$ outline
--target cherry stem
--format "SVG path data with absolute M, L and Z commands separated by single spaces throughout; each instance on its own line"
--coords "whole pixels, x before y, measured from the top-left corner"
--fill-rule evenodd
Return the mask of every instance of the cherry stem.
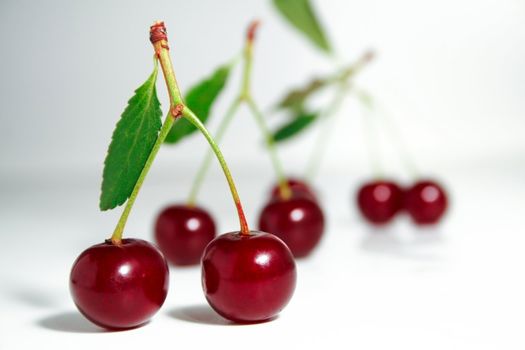
M 390 139 L 390 141 L 394 146 L 397 150 L 397 152 L 406 170 L 410 173 L 413 178 L 419 177 L 419 171 L 413 158 L 409 153 L 397 125 L 387 112 L 383 106 L 378 106 L 376 115 L 383 119 L 383 124 L 385 127 L 386 133 Z
M 384 177 L 384 171 L 381 165 L 382 164 L 380 151 L 379 150 L 378 143 L 379 143 L 375 126 L 374 126 L 371 114 L 368 110 L 367 112 L 363 113 L 364 117 L 365 142 L 367 147 L 372 170 L 376 178 L 381 179 Z
M 259 24 L 259 21 L 253 21 L 249 27 L 246 44 L 244 52 L 244 61 L 243 82 L 240 95 L 241 99 L 245 101 L 253 115 L 265 139 L 267 148 L 278 180 L 279 188 L 279 193 L 282 199 L 287 200 L 293 195 L 285 175 L 282 164 L 278 156 L 274 140 L 266 124 L 264 116 L 252 96 L 250 87 L 251 83 L 251 77 L 253 61 L 253 43 L 255 36 L 255 31 Z
M 265 138 L 267 149 L 270 155 L 275 172 L 278 179 L 279 189 L 281 198 L 285 200 L 289 199 L 292 195 L 292 192 L 285 176 L 283 167 L 278 157 L 273 137 L 270 133 L 263 116 L 254 100 L 249 96 L 246 101 L 255 119 Z
M 374 51 L 366 51 L 358 60 L 345 68 L 339 71 L 324 82 L 331 84 L 336 83 L 338 87 L 333 99 L 326 109 L 323 110 L 320 116 L 321 119 L 325 120 L 325 127 L 319 133 L 309 160 L 306 170 L 306 176 L 311 182 L 317 174 L 320 168 L 321 161 L 326 153 L 329 137 L 331 134 L 335 123 L 333 120 L 330 122 L 331 117 L 337 114 L 342 104 L 344 98 L 350 89 L 349 80 L 353 77 L 369 63 L 374 59 Z
M 200 166 L 191 188 L 188 200 L 187 202 L 189 206 L 195 206 L 198 193 L 201 187 L 207 173 L 213 157 L 214 153 L 212 149 L 209 149 L 207 153 Z M 221 122 L 215 135 L 215 142 L 220 143 L 229 125 L 236 113 L 242 101 L 239 97 L 233 101 L 233 102 L 228 109 L 224 117 Z
M 248 28 L 246 44 L 244 50 L 244 66 L 242 76 L 241 88 L 239 94 L 234 100 L 228 109 L 226 114 L 220 124 L 215 137 L 216 142 L 220 142 L 222 139 L 226 130 L 241 104 L 245 103 L 247 104 L 264 136 L 270 156 L 278 178 L 280 196 L 284 199 L 289 199 L 292 193 L 284 174 L 283 168 L 277 156 L 273 138 L 270 133 L 260 110 L 251 95 L 251 75 L 253 63 L 253 43 L 255 38 L 256 30 L 259 25 L 259 21 L 253 21 Z M 198 192 L 201 187 L 206 174 L 208 170 L 212 155 L 212 149 L 207 154 L 200 167 L 191 189 L 188 201 L 188 205 L 195 206 Z
M 111 242 L 116 245 L 120 245 L 122 240 L 123 232 L 132 208 L 145 179 L 158 152 L 172 126 L 174 121 L 172 117 L 168 114 L 165 119 L 158 136 L 139 176 L 130 196 L 127 201 L 125 207 L 117 224 L 111 237 Z M 155 66 L 158 64 L 157 59 L 154 60 Z
M 150 29 L 150 38 L 160 62 L 170 98 L 171 113 L 173 118 L 184 117 L 198 129 L 208 141 L 220 164 L 229 186 L 238 215 L 240 224 L 240 234 L 249 236 L 250 232 L 242 206 L 232 175 L 222 154 L 217 144 L 209 132 L 196 115 L 188 107 L 184 105 L 177 83 L 170 56 L 166 29 L 163 22 L 156 22 Z
M 341 107 L 343 101 L 347 94 L 349 87 L 346 81 L 341 82 L 327 108 L 321 112 L 320 118 L 325 122 L 323 129 L 318 134 L 306 171 L 306 176 L 311 182 L 317 174 L 321 166 L 322 160 L 326 152 L 329 140 L 335 126 L 335 122 L 330 122 L 330 117 L 335 116 Z
M 238 193 L 233 178 L 222 153 L 216 142 L 197 116 L 187 107 L 185 106 L 183 110 L 183 116 L 195 126 L 203 135 L 207 140 L 216 156 L 220 164 L 228 183 L 238 213 L 240 224 L 240 233 L 244 235 L 249 235 L 250 231 L 247 223 Z

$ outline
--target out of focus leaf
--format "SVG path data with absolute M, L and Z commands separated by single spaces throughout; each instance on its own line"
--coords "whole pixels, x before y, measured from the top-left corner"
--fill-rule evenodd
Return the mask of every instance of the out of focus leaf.
M 276 132 L 272 135 L 275 142 L 281 142 L 289 139 L 303 131 L 315 121 L 318 117 L 318 113 L 304 113 L 298 115 L 289 122 L 280 127 Z
M 297 112 L 301 112 L 304 108 L 305 101 L 312 95 L 319 90 L 325 86 L 326 86 L 327 82 L 326 80 L 318 79 L 314 79 L 304 87 L 298 88 L 292 90 L 277 104 L 277 108 L 284 109 L 291 109 Z
M 185 103 L 199 118 L 205 124 L 210 115 L 211 108 L 225 86 L 231 70 L 231 65 L 224 65 L 215 70 L 212 75 L 191 88 L 186 96 Z M 164 142 L 172 144 L 176 143 L 197 130 L 191 123 L 184 118 L 180 118 L 175 123 L 166 138 Z
M 309 0 L 273 0 L 274 5 L 283 16 L 296 28 L 301 32 L 313 43 L 319 48 L 327 53 L 332 51 L 331 46 L 314 12 Z
M 147 159 L 156 140 L 161 126 L 161 117 L 162 113 L 155 86 L 158 70 L 157 63 L 153 72 L 144 84 L 135 90 L 135 94 L 130 100 L 115 128 L 104 164 L 102 189 L 99 206 L 101 210 L 112 209 L 124 203 L 129 197 L 143 169 Z

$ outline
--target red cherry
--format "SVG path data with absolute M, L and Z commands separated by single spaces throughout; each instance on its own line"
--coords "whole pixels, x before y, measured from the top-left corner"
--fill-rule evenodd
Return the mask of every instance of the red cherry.
M 304 181 L 296 178 L 287 178 L 287 182 L 293 194 L 302 195 L 316 201 L 317 197 L 314 190 Z M 271 198 L 280 197 L 280 189 L 279 184 L 275 184 L 272 188 L 271 193 Z
M 404 198 L 404 206 L 416 224 L 433 224 L 439 221 L 447 209 L 447 196 L 444 189 L 434 181 L 424 180 L 416 183 L 409 189 L 405 191 Z
M 303 257 L 308 255 L 316 247 L 320 240 L 324 231 L 324 216 L 322 210 L 316 202 L 306 197 L 294 194 L 290 199 L 273 198 L 263 209 L 259 218 L 259 229 L 268 232 L 272 232 L 286 243 L 295 257 Z
M 168 260 L 170 262 L 176 265 L 193 265 L 199 263 L 204 249 L 207 245 L 216 235 L 216 227 L 214 221 L 207 211 L 199 207 L 183 205 L 173 205 L 164 209 L 159 215 L 156 221 L 155 228 L 155 237 L 157 244 Z
M 168 292 L 169 273 L 166 261 L 158 249 L 146 241 L 137 239 L 124 239 L 119 247 L 110 241 L 92 246 L 83 252 L 75 261 L 70 274 L 70 289 L 74 302 L 82 314 L 92 322 L 102 327 L 110 329 L 120 329 L 137 327 L 147 322 L 158 310 L 162 305 Z
M 363 216 L 369 221 L 374 224 L 383 224 L 389 222 L 396 214 L 401 209 L 403 196 L 401 188 L 395 183 L 390 181 L 381 180 L 365 183 L 359 190 L 357 196 L 357 204 Z
M 227 233 L 217 237 L 206 247 L 202 260 L 202 285 L 207 300 L 214 310 L 224 317 L 237 323 L 260 322 L 273 318 L 286 306 L 293 294 L 296 283 L 296 267 L 292 254 L 286 245 L 274 235 L 265 232 L 251 231 L 249 235 L 242 235 L 238 232 Z

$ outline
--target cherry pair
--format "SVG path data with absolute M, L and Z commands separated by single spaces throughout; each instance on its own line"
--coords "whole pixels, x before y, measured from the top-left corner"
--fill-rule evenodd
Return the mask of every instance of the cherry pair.
M 278 184 L 272 189 L 269 202 L 264 206 L 259 218 L 259 230 L 266 232 L 271 232 L 284 241 L 296 257 L 305 257 L 318 245 L 324 230 L 324 216 L 313 191 L 306 183 L 297 179 L 291 178 L 287 180 L 292 193 L 290 198 L 282 198 Z M 168 261 L 179 266 L 195 265 L 199 262 L 205 248 L 214 238 L 216 234 L 216 225 L 210 214 L 204 208 L 181 204 L 169 206 L 159 214 L 155 226 L 155 239 Z
M 390 222 L 398 212 L 405 210 L 416 224 L 421 225 L 435 224 L 441 219 L 447 208 L 448 204 L 447 195 L 443 187 L 434 181 L 428 180 L 417 181 L 413 186 L 407 189 L 403 189 L 393 181 L 383 180 L 367 182 L 361 187 L 357 195 L 357 204 L 363 216 L 370 222 L 374 224 L 384 224 Z
M 175 214 L 184 218 L 176 227 L 189 234 L 181 237 L 179 230 L 170 235 L 163 233 L 157 238 L 162 245 L 171 239 L 183 242 L 167 249 L 169 258 L 184 265 L 198 261 L 203 249 L 202 262 L 202 285 L 206 298 L 213 309 L 223 316 L 235 322 L 259 322 L 273 318 L 285 307 L 294 292 L 296 280 L 296 267 L 292 253 L 283 241 L 268 232 L 250 231 L 232 175 L 217 144 L 198 116 L 184 102 L 177 85 L 169 52 L 166 29 L 163 22 L 157 21 L 150 28 L 150 40 L 153 45 L 156 60 L 154 70 L 148 80 L 136 90 L 115 129 L 105 162 L 100 206 L 102 210 L 112 209 L 124 203 L 125 207 L 110 240 L 87 248 L 74 262 L 70 275 L 70 290 L 74 301 L 81 313 L 94 323 L 109 329 L 123 329 L 137 327 L 147 322 L 161 307 L 168 294 L 169 272 L 166 260 L 160 250 L 146 241 L 135 239 L 123 239 L 123 232 L 130 212 L 144 180 L 160 148 L 177 119 L 183 118 L 197 128 L 205 137 L 223 169 L 238 214 L 240 231 L 227 233 L 215 238 L 215 225 L 209 216 L 196 208 L 171 207 L 160 216 L 157 229 L 164 229 L 173 224 L 168 219 Z M 170 97 L 170 112 L 158 130 L 153 127 L 145 128 L 136 128 L 146 117 L 153 126 L 161 115 L 160 104 L 156 97 L 155 84 L 159 63 L 161 67 Z M 128 164 L 132 169 L 126 168 L 120 163 L 122 158 L 140 160 Z M 130 138 L 151 140 L 151 147 L 142 142 L 129 142 Z
M 92 322 L 107 329 L 127 329 L 137 327 L 147 322 L 162 306 L 167 296 L 169 279 L 169 270 L 163 255 L 156 247 L 145 241 L 137 239 L 124 239 L 119 246 L 110 241 L 90 247 L 81 254 L 74 263 L 70 277 L 70 289 L 75 303 L 82 314 Z M 290 251 L 284 243 L 274 235 L 265 232 L 251 231 L 248 235 L 232 232 L 217 237 L 208 246 L 202 258 L 202 284 L 205 295 L 212 308 L 224 317 L 235 322 L 261 322 L 275 317 L 287 304 L 294 292 L 296 281 L 296 269 L 294 259 Z

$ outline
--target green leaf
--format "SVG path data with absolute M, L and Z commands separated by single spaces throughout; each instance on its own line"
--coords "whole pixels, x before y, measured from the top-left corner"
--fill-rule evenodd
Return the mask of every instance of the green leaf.
M 102 189 L 99 206 L 101 210 L 112 209 L 124 203 L 130 196 L 156 140 L 161 126 L 161 119 L 162 113 L 155 86 L 158 72 L 158 66 L 156 63 L 154 70 L 145 83 L 135 90 L 135 94 L 130 100 L 115 128 L 104 164 Z
M 209 117 L 211 108 L 223 89 L 227 81 L 231 69 L 231 65 L 224 65 L 215 70 L 213 74 L 208 78 L 200 82 L 189 91 L 186 97 L 186 104 L 200 119 L 205 124 Z M 184 118 L 180 118 L 175 123 L 166 138 L 164 142 L 173 144 L 178 142 L 187 136 L 188 136 L 197 130 L 189 121 Z
M 328 53 L 332 51 L 331 46 L 328 41 L 319 22 L 316 17 L 309 0 L 272 0 L 275 6 L 286 19 L 316 45 L 320 49 Z
M 300 132 L 305 130 L 309 126 L 317 119 L 319 113 L 304 113 L 300 114 L 288 123 L 282 126 L 273 134 L 273 138 L 275 142 L 281 142 L 299 134 Z
M 320 79 L 314 79 L 304 87 L 298 88 L 292 90 L 277 104 L 277 108 L 282 109 L 291 109 L 297 112 L 300 112 L 304 110 L 304 105 L 307 99 L 316 92 L 322 88 L 327 85 L 327 81 Z

